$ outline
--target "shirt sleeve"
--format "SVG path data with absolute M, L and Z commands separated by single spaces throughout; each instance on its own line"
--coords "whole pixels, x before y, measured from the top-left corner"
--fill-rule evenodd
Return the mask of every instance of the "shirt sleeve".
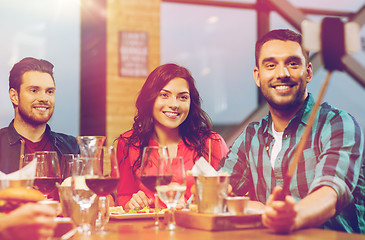
M 118 187 L 117 195 L 118 205 L 125 207 L 125 205 L 131 198 L 134 193 L 138 192 L 139 188 L 132 169 L 130 158 L 132 156 L 127 156 L 129 157 L 125 158 L 125 151 L 130 151 L 126 149 L 125 148 L 125 143 L 121 138 L 118 140 L 117 149 L 117 156 L 119 167 L 120 177 Z
M 316 167 L 314 180 L 310 186 L 309 193 L 324 185 L 332 187 L 337 192 L 338 198 L 336 208 L 338 212 L 354 199 L 353 193 L 360 175 L 360 170 L 364 160 L 364 137 L 360 127 L 357 123 L 351 116 L 344 112 L 340 111 L 330 118 L 327 118 L 328 124 L 325 124 L 321 132 L 321 140 L 320 153 Z
M 224 157 L 226 156 L 228 152 L 228 148 L 225 141 L 222 137 L 222 136 L 216 133 L 214 133 L 211 138 L 211 165 L 216 169 L 217 169 L 219 165 L 219 161 Z
M 217 170 L 226 171 L 230 176 L 230 183 L 232 186 L 232 190 L 235 194 L 240 196 L 245 195 L 249 192 L 254 195 L 253 189 L 248 186 L 252 186 L 252 180 L 249 166 L 247 162 L 245 147 L 245 130 L 236 140 L 231 147 L 226 157 L 225 157 L 219 162 L 219 166 Z M 254 198 L 250 196 L 253 200 Z

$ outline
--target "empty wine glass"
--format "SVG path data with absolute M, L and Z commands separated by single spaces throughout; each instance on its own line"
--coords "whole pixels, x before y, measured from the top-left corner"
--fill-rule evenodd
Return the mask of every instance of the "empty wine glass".
M 34 182 L 34 188 L 37 189 L 44 194 L 45 197 L 48 198 L 50 194 L 56 190 L 56 183 L 59 183 L 61 181 L 61 177 L 58 157 L 57 152 L 53 151 L 38 151 L 34 153 L 34 157 L 36 158 L 37 162 L 35 177 Z
M 32 160 L 36 161 L 35 158 L 35 157 L 34 153 L 27 153 L 29 154 L 25 154 L 23 160 L 22 167 L 24 167 L 28 165 L 30 163 L 34 161 Z
M 80 206 L 81 222 L 79 230 L 82 234 L 86 235 L 90 235 L 91 223 L 90 225 L 91 220 L 90 217 L 89 210 L 91 206 L 94 202 L 97 197 L 95 193 L 88 188 L 85 182 L 85 178 L 89 175 L 93 175 L 93 162 L 94 164 L 93 158 L 83 157 L 74 160 L 72 164 L 71 175 L 72 173 L 71 180 L 71 184 L 72 196 L 76 203 Z
M 163 164 L 161 163 L 159 164 L 160 168 L 159 179 L 157 182 L 156 189 L 159 197 L 166 205 L 169 210 L 169 215 L 167 229 L 172 230 L 176 228 L 174 217 L 174 212 L 178 203 L 184 196 L 186 190 L 186 186 L 184 166 L 183 157 L 178 157 L 170 159 L 170 163 Z M 166 181 L 164 176 L 172 176 L 171 181 Z
M 155 221 L 153 226 L 159 228 L 159 219 L 158 214 L 159 210 L 158 201 L 158 195 L 156 191 L 156 186 L 159 176 L 159 163 L 168 162 L 169 157 L 168 150 L 167 146 L 149 146 L 144 148 L 142 158 L 140 174 L 140 179 L 144 186 L 150 190 L 154 194 L 155 206 Z M 165 181 L 169 180 L 167 177 Z M 171 173 L 170 176 L 171 178 Z
M 61 177 L 63 182 L 66 178 L 71 177 L 71 170 L 72 162 L 76 159 L 80 158 L 80 154 L 64 154 L 62 155 L 61 166 Z

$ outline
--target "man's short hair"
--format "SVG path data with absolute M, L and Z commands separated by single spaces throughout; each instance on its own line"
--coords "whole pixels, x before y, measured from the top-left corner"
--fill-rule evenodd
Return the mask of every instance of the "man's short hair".
M 23 59 L 14 65 L 10 72 L 9 79 L 9 90 L 12 88 L 19 92 L 22 81 L 23 74 L 30 71 L 35 71 L 47 73 L 52 77 L 52 78 L 54 82 L 53 71 L 54 65 L 51 63 L 45 60 L 33 58 L 32 57 L 28 57 Z
M 296 33 L 295 32 L 288 29 L 276 29 L 278 30 L 273 30 L 267 33 L 260 39 L 256 42 L 255 49 L 255 61 L 256 67 L 259 67 L 259 57 L 260 51 L 263 45 L 267 42 L 271 40 L 292 41 L 296 42 L 300 45 L 307 64 L 309 63 L 309 53 L 305 51 L 302 45 L 302 37 L 300 34 Z

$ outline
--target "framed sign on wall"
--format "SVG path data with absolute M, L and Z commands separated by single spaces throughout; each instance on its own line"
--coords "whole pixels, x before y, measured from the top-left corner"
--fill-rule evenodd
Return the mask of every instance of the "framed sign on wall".
M 125 31 L 121 31 L 119 41 L 119 73 L 121 77 L 147 77 L 148 73 L 148 36 L 147 32 Z

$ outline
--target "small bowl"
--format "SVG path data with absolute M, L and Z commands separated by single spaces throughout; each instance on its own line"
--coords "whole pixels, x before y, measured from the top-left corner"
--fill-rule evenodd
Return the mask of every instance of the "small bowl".
M 240 196 L 236 196 L 234 197 L 227 197 L 226 199 L 228 211 L 231 215 L 244 215 L 249 199 L 249 197 Z

